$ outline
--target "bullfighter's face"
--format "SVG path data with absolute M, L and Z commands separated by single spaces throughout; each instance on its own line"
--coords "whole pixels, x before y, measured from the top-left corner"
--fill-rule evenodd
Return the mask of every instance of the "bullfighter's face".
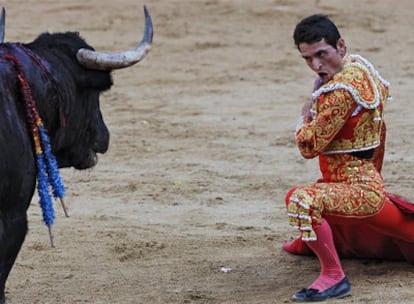
M 302 56 L 305 60 L 307 64 L 314 72 L 318 74 L 324 85 L 328 82 L 333 79 L 334 75 L 341 71 L 343 67 L 343 58 L 346 53 L 346 49 L 344 40 L 342 38 L 338 40 L 336 49 L 330 44 L 326 43 L 325 39 L 322 39 L 321 41 L 313 43 L 299 43 L 299 50 Z

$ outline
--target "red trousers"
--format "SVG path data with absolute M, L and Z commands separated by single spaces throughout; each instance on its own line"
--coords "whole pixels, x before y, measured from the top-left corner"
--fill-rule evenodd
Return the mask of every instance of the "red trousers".
M 414 264 L 414 205 L 398 196 L 391 194 L 387 194 L 388 198 L 383 209 L 379 213 L 374 216 L 360 219 L 355 218 L 332 216 L 322 216 L 327 220 L 331 227 L 336 248 L 340 257 L 349 258 L 367 258 L 393 260 L 407 260 L 409 263 Z M 296 254 L 309 255 L 313 253 L 303 240 L 299 237 L 284 249 L 291 253 Z

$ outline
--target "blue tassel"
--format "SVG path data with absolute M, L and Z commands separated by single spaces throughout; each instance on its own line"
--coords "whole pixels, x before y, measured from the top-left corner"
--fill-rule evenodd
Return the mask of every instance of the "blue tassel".
M 65 189 L 61 177 L 59 173 L 57 162 L 51 150 L 49 138 L 45 129 L 43 125 L 38 127 L 40 136 L 42 147 L 44 154 L 44 158 L 46 162 L 46 167 L 50 185 L 51 185 L 53 190 L 53 194 L 55 198 L 63 198 L 65 195 Z
M 44 159 L 44 154 L 37 154 L 38 182 L 38 190 L 40 201 L 40 205 L 42 210 L 43 218 L 44 223 L 49 227 L 53 225 L 55 218 L 54 210 L 52 200 L 50 195 L 48 178 L 46 170 L 46 165 Z

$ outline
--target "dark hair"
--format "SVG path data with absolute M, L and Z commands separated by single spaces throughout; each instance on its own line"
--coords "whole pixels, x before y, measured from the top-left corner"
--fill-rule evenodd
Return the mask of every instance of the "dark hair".
M 341 37 L 339 32 L 336 26 L 327 16 L 319 14 L 315 14 L 305 18 L 296 25 L 293 36 L 296 47 L 299 48 L 299 43 L 313 43 L 321 41 L 323 38 L 330 45 L 337 49 L 336 43 Z

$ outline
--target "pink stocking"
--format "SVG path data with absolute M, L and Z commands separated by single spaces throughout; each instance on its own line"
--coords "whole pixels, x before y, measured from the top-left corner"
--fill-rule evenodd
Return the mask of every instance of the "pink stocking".
M 331 287 L 342 280 L 345 276 L 342 268 L 341 263 L 334 245 L 332 233 L 331 229 L 327 221 L 324 219 L 322 225 L 315 229 L 315 232 L 317 236 L 317 241 L 307 241 L 306 243 L 312 250 L 318 258 L 321 265 L 321 271 L 319 276 L 317 280 L 312 283 L 309 287 L 321 291 L 323 291 Z

